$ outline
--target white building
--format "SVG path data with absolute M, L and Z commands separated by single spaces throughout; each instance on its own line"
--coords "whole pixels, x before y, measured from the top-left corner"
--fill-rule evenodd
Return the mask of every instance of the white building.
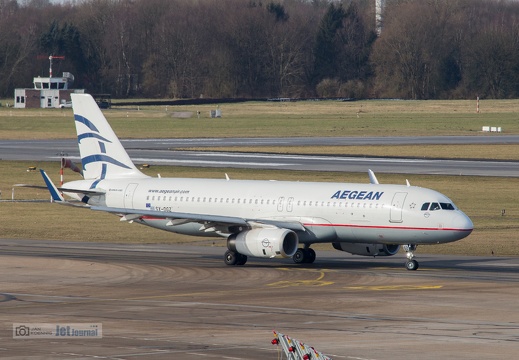
M 64 104 L 71 101 L 70 93 L 84 93 L 84 89 L 70 89 L 75 77 L 70 73 L 64 72 L 62 77 L 34 77 L 33 82 L 34 88 L 19 89 L 15 89 L 14 100 L 14 108 L 59 108 L 60 104 Z

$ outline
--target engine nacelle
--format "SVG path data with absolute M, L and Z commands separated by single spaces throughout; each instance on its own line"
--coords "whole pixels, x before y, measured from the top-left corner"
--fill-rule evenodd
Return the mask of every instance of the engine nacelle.
M 354 255 L 371 256 L 392 256 L 398 253 L 400 245 L 373 244 L 352 243 L 338 242 L 340 243 L 332 243 L 333 247 L 337 250 L 348 252 Z
M 237 252 L 244 255 L 257 257 L 270 258 L 278 256 L 281 257 L 290 257 L 294 255 L 298 247 L 299 242 L 297 234 L 291 230 L 274 228 L 264 228 L 245 231 L 233 234 L 227 239 L 227 246 L 229 250 Z

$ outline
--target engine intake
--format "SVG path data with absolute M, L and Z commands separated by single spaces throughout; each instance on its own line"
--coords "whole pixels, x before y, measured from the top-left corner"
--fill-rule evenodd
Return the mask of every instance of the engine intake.
M 392 256 L 398 253 L 401 245 L 388 244 L 390 245 L 382 244 L 374 244 L 352 243 L 337 242 L 332 244 L 335 249 L 338 250 L 348 252 L 354 255 L 369 256 Z
M 279 229 L 264 228 L 249 230 L 233 234 L 227 239 L 227 246 L 229 250 L 237 252 L 244 255 L 267 258 L 278 257 L 283 257 L 285 258 L 293 256 L 297 250 L 299 241 L 296 233 L 287 229 Z

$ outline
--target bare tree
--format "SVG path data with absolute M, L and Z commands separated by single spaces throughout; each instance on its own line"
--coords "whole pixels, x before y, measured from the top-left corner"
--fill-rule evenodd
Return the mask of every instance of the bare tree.
M 426 2 L 412 1 L 404 2 L 391 8 L 387 15 L 383 33 L 376 43 L 372 56 L 377 76 L 377 88 L 382 95 L 418 99 L 437 97 L 441 90 L 444 80 L 441 71 L 444 66 L 449 63 L 448 59 L 456 51 L 451 47 L 455 46 L 449 30 L 451 16 L 455 9 L 455 5 L 447 0 L 435 0 Z

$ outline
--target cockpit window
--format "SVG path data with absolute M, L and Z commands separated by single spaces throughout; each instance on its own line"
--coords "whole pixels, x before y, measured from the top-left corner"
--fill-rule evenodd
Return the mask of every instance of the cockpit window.
M 455 209 L 452 203 L 440 203 L 442 209 L 445 210 L 455 210 Z
M 431 203 L 427 202 L 422 205 L 421 210 L 424 211 L 431 210 L 429 211 L 442 210 L 455 210 L 454 204 L 450 203 L 439 203 L 433 202 Z
M 441 207 L 440 207 L 439 203 L 434 203 L 436 202 L 432 203 L 431 204 L 430 209 L 431 211 L 440 210 Z

